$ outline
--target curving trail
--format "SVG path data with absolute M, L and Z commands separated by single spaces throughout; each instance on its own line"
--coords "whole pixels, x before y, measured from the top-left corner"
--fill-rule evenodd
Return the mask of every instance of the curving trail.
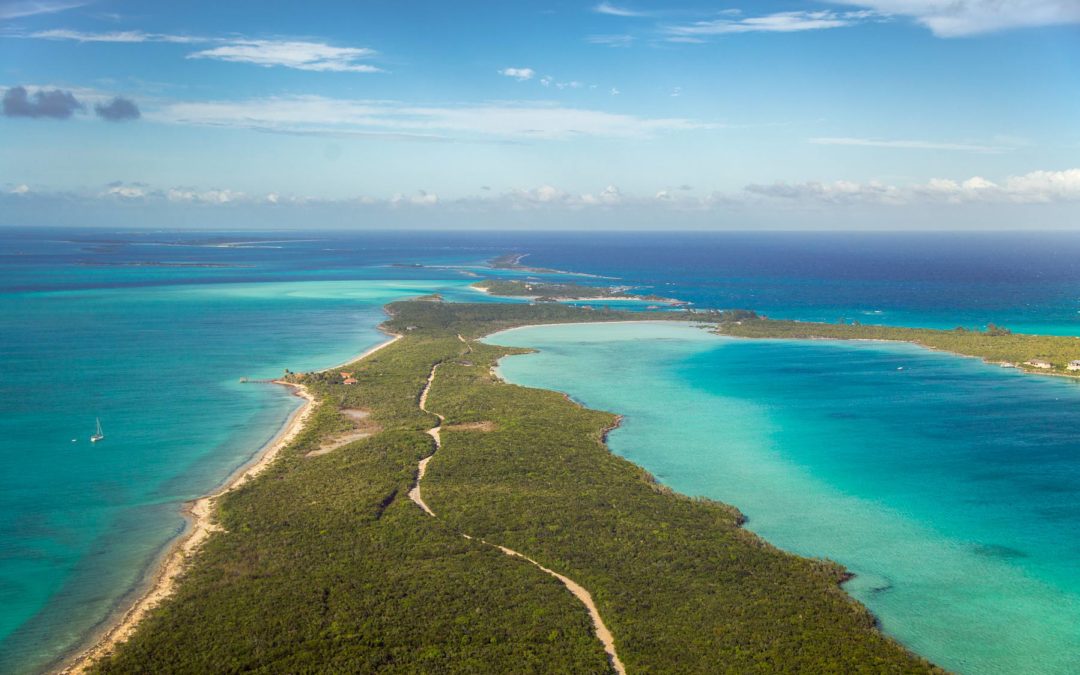
M 434 380 L 437 369 L 439 364 L 435 364 L 432 368 L 419 400 L 419 406 L 422 411 L 436 415 L 439 424 L 426 431 L 434 439 L 436 452 L 441 446 L 440 429 L 445 420 L 444 416 L 427 410 L 426 404 L 428 395 Z M 436 515 L 423 500 L 420 491 L 420 484 L 428 464 L 435 454 L 433 453 L 419 461 L 417 479 L 413 486 L 408 493 L 408 497 L 422 509 L 427 514 L 434 517 Z
M 506 555 L 524 560 L 557 579 L 585 606 L 593 623 L 594 633 L 606 652 L 616 673 L 626 675 L 626 670 L 616 652 L 613 635 L 604 622 L 589 591 L 573 580 L 550 569 L 545 567 L 536 561 L 512 549 L 464 534 L 465 538 L 495 547 Z M 427 399 L 439 365 L 435 364 L 432 368 L 419 400 L 419 406 L 422 411 L 435 415 L 438 419 L 438 424 L 426 431 L 435 441 L 435 453 L 441 448 L 440 430 L 445 422 L 445 416 L 427 409 Z M 408 493 L 408 497 L 430 516 L 436 517 L 435 513 L 422 499 L 420 485 L 429 463 L 434 456 L 434 452 L 419 462 L 416 482 Z M 468 354 L 473 348 L 464 337 L 458 335 L 459 339 L 466 345 Z

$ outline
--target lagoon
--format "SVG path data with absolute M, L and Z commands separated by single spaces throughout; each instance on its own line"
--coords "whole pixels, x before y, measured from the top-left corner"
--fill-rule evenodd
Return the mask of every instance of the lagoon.
M 492 343 L 538 349 L 538 353 L 506 358 L 499 373 L 513 383 L 561 390 L 582 404 L 624 415 L 623 424 L 608 437 L 611 450 L 648 469 L 667 485 L 683 493 L 710 497 L 739 507 L 749 517 L 748 527 L 774 544 L 801 555 L 833 558 L 857 574 L 846 589 L 878 615 L 886 632 L 938 664 L 961 673 L 1069 673 L 1080 659 L 1080 530 L 1080 442 L 1080 387 L 1073 381 L 1033 376 L 905 344 L 729 339 L 686 324 L 657 322 L 648 324 L 584 324 L 522 328 L 490 336 Z

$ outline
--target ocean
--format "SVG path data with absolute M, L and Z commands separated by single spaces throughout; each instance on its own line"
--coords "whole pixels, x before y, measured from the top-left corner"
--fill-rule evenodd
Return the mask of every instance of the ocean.
M 529 275 L 525 272 L 484 270 L 482 261 L 507 252 L 529 253 L 526 264 L 617 278 L 580 277 L 586 283 L 622 283 L 716 308 L 749 307 L 775 316 L 945 327 L 997 323 L 1019 331 L 1080 335 L 1080 237 L 1058 234 L 958 235 L 786 234 L 171 232 L 0 228 L 0 384 L 6 409 L 0 420 L 0 503 L 7 517 L 0 524 L 0 672 L 39 672 L 82 640 L 135 590 L 162 549 L 181 530 L 180 504 L 213 489 L 275 434 L 297 401 L 273 385 L 239 382 L 338 364 L 384 339 L 376 329 L 386 302 L 438 291 L 449 301 L 493 301 L 467 287 L 476 274 Z M 728 341 L 668 326 L 673 333 L 629 340 L 615 333 L 582 339 L 528 333 L 550 342 L 542 354 L 506 361 L 505 369 L 557 355 L 546 383 L 595 406 L 627 414 L 626 425 L 612 436 L 612 446 L 679 490 L 716 497 L 748 512 L 751 528 L 788 550 L 837 558 L 860 573 L 849 589 L 879 614 L 887 631 L 933 659 L 964 672 L 1003 672 L 1020 662 L 1028 672 L 1059 672 L 1048 645 L 1078 642 L 1071 614 L 1079 516 L 1075 510 L 1079 453 L 1076 383 L 1001 371 L 970 360 L 910 348 Z M 660 386 L 699 413 L 701 424 L 673 430 Z M 992 643 L 968 654 L 954 633 L 934 634 L 935 617 L 972 628 L 967 642 Z M 983 628 L 969 618 L 1004 606 L 1020 608 Z M 1023 623 L 1025 638 L 1002 642 L 993 631 Z M 649 381 L 657 388 L 612 386 L 621 377 Z M 105 442 L 89 444 L 96 417 L 105 428 Z M 584 371 L 595 373 L 599 392 L 580 388 Z M 827 537 L 806 522 L 828 521 Z M 930 569 L 953 572 L 951 587 Z M 711 467 L 688 476 L 687 465 Z M 609 370 L 619 353 L 623 370 Z M 639 399 L 617 398 L 631 388 Z

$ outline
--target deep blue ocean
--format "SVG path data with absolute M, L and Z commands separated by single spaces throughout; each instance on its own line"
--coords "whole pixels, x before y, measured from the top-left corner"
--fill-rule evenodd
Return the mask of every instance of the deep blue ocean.
M 5 409 L 0 423 L 0 604 L 0 672 L 39 672 L 78 644 L 136 589 L 158 555 L 181 528 L 180 504 L 213 489 L 275 434 L 297 402 L 278 387 L 238 381 L 334 365 L 380 341 L 381 306 L 393 300 L 437 291 L 451 301 L 493 301 L 467 287 L 476 274 L 529 275 L 485 270 L 483 261 L 507 252 L 528 253 L 526 264 L 597 275 L 711 308 L 750 307 L 774 316 L 938 327 L 1004 325 L 1016 331 L 1080 335 L 1080 236 L 1061 234 L 717 234 L 349 233 L 153 232 L 0 228 L 0 388 Z M 1070 381 L 1029 377 L 961 358 L 914 349 L 774 342 L 705 349 L 694 346 L 627 376 L 675 382 L 694 405 L 712 405 L 716 419 L 731 420 L 724 407 L 740 410 L 757 425 L 724 427 L 732 442 L 703 426 L 718 448 L 706 465 L 689 483 L 664 465 L 684 462 L 686 446 L 660 442 L 673 432 L 662 418 L 635 418 L 637 401 L 583 397 L 590 404 L 633 408 L 612 446 L 683 490 L 735 503 L 750 514 L 752 528 L 792 551 L 851 560 L 850 546 L 832 530 L 827 540 L 784 518 L 783 506 L 802 513 L 844 513 L 853 533 L 881 523 L 880 512 L 904 516 L 873 564 L 850 587 L 880 615 L 885 628 L 927 656 L 965 672 L 1007 672 L 1017 661 L 986 655 L 986 631 L 933 640 L 921 638 L 927 614 L 962 618 L 973 593 L 982 614 L 1012 607 L 1070 606 L 1079 536 L 1080 388 Z M 968 577 L 945 594 L 940 584 L 914 590 L 907 584 L 940 557 L 940 540 L 976 542 L 989 564 L 956 570 Z M 1060 625 L 1060 612 L 1024 634 L 1071 635 L 1080 643 L 1080 624 Z M 1027 672 L 1064 672 L 1031 642 L 1025 642 Z M 817 502 L 770 500 L 773 510 L 760 511 L 754 494 L 783 494 L 793 484 Z M 921 364 L 920 379 L 882 376 L 895 359 Z M 597 365 L 626 346 L 613 336 L 603 349 L 579 353 Z M 756 467 L 741 484 L 721 478 L 739 458 Z M 95 418 L 101 418 L 107 440 L 91 446 Z M 769 459 L 799 474 L 770 471 Z M 583 276 L 586 283 L 616 282 Z

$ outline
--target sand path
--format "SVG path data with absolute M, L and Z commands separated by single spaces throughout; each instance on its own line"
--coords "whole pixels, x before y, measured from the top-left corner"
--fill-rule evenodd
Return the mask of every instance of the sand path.
M 575 581 L 544 566 L 532 559 L 512 549 L 464 534 L 465 538 L 495 547 L 506 555 L 524 560 L 557 579 L 585 606 L 593 623 L 594 633 L 603 646 L 615 671 L 620 675 L 626 675 L 625 668 L 618 656 L 615 647 L 613 635 L 604 622 L 589 591 Z M 416 481 L 407 496 L 431 517 L 437 516 L 422 499 L 420 485 L 429 463 L 441 446 L 440 431 L 445 421 L 445 416 L 427 409 L 427 401 L 439 364 L 435 364 L 432 368 L 419 401 L 420 409 L 438 417 L 438 425 L 426 431 L 435 440 L 435 452 L 419 461 Z M 459 339 L 466 345 L 468 354 L 473 350 L 470 343 L 459 334 Z

